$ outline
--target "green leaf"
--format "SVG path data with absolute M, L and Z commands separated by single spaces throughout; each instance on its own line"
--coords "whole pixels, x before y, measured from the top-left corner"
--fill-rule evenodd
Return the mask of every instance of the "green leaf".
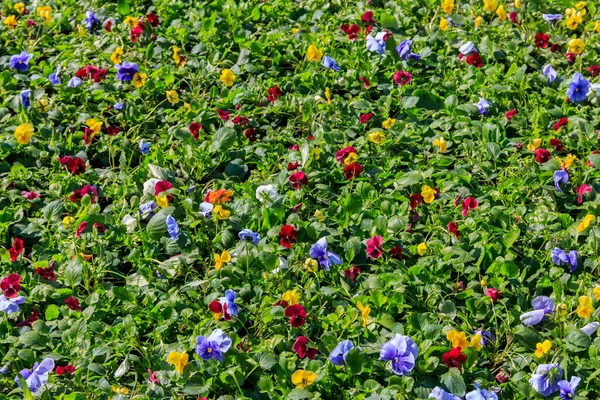
M 536 349 L 536 344 L 543 341 L 541 335 L 531 328 L 523 326 L 519 326 L 515 332 L 515 336 L 520 343 L 525 346 L 532 351 Z
M 346 365 L 350 373 L 354 375 L 357 375 L 361 373 L 363 369 L 364 359 L 362 352 L 356 347 L 353 347 L 349 352 L 346 358 Z
M 210 388 L 210 379 L 207 383 L 202 376 L 197 375 L 188 379 L 183 389 L 184 393 L 195 396 L 203 394 L 207 392 Z
M 419 98 L 417 105 L 418 107 L 434 111 L 438 111 L 444 109 L 444 101 L 440 97 L 435 94 L 423 89 L 417 89 L 413 91 L 412 95 Z
M 573 329 L 569 331 L 565 337 L 565 346 L 569 352 L 579 352 L 587 350 L 591 344 L 591 338 L 579 329 Z
M 276 255 L 276 254 L 270 252 L 262 251 L 258 254 L 259 259 L 265 267 L 269 270 L 275 269 L 277 267 L 278 263 L 278 259 Z
M 456 396 L 463 397 L 466 393 L 466 385 L 462 376 L 457 368 L 450 368 L 449 371 L 441 376 L 440 380 L 447 390 L 452 393 Z
M 129 360 L 126 356 L 125 358 L 122 362 L 117 370 L 115 371 L 114 376 L 116 378 L 118 378 L 122 376 L 126 373 L 127 373 L 130 368 Z
M 503 242 L 504 246 L 508 249 L 512 247 L 512 246 L 518 239 L 520 235 L 520 230 L 518 227 L 514 227 L 508 232 L 507 232 L 503 238 Z
M 590 162 L 594 165 L 595 168 L 600 168 L 600 154 L 590 154 L 588 157 Z
M 443 300 L 439 305 L 439 310 L 442 314 L 451 315 L 456 315 L 456 308 L 453 302 L 448 300 Z
M 130 13 L 130 7 L 128 1 L 129 0 L 118 0 L 117 3 L 117 7 L 118 13 L 123 17 L 127 17 Z
M 21 384 L 23 392 L 24 392 L 24 400 L 34 400 L 34 398 L 30 390 L 27 385 L 26 381 L 20 373 L 18 374 L 18 378 Z
M 52 304 L 51 304 L 46 308 L 45 313 L 45 319 L 48 321 L 55 320 L 59 315 L 60 314 L 58 305 Z
M 271 353 L 263 351 L 260 351 L 254 358 L 259 364 L 262 369 L 267 370 L 271 369 L 273 366 L 277 364 L 277 360 L 275 356 Z
M 235 143 L 236 139 L 236 133 L 234 129 L 223 127 L 215 132 L 212 143 L 210 149 L 214 152 L 222 152 L 226 151 Z
M 310 398 L 310 392 L 306 389 L 293 389 L 287 396 L 287 400 L 299 400 L 306 399 Z
M 166 218 L 175 211 L 174 207 L 168 207 L 161 210 L 154 215 L 150 220 L 147 225 L 146 230 L 148 234 L 151 239 L 155 240 L 159 239 L 167 233 Z
M 419 101 L 419 97 L 413 96 L 408 96 L 410 97 L 405 97 L 401 100 L 400 105 L 401 103 L 402 108 L 407 109 L 414 108 L 417 104 Z
M 399 25 L 397 20 L 395 16 L 392 15 L 385 12 L 380 15 L 379 21 L 380 25 L 384 28 L 391 29 L 397 29 Z

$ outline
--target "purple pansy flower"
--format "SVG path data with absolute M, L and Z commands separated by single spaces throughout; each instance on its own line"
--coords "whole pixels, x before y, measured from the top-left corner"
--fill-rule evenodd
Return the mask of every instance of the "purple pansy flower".
M 137 63 L 131 63 L 124 60 L 123 64 L 118 64 L 114 66 L 117 70 L 117 79 L 123 82 L 132 81 L 133 77 L 139 70 Z
M 249 229 L 244 229 L 238 233 L 239 240 L 246 241 L 250 240 L 254 245 L 258 245 L 258 244 L 260 240 L 260 234 Z
M 328 358 L 334 365 L 341 366 L 346 366 L 346 358 L 350 351 L 354 347 L 353 343 L 349 340 L 342 341 L 333 349 Z M 360 346 L 358 349 L 360 350 Z
M 452 394 L 445 391 L 440 387 L 436 386 L 429 395 L 428 398 L 438 400 L 461 400 L 460 398 Z
M 20 296 L 13 298 L 7 298 L 3 293 L 0 297 L 0 311 L 7 313 L 14 313 L 20 311 L 19 305 L 24 304 L 26 300 L 25 296 Z
M 42 386 L 48 381 L 48 375 L 54 368 L 54 362 L 51 358 L 47 358 L 40 363 L 35 363 L 32 370 L 24 369 L 20 371 L 20 375 L 24 378 L 29 389 L 33 393 L 37 393 Z M 18 386 L 22 389 L 22 386 L 18 376 L 14 378 Z
M 554 311 L 555 305 L 553 300 L 548 297 L 544 296 L 539 296 L 534 299 L 532 303 L 534 310 L 525 313 L 520 316 L 520 319 L 523 325 L 529 326 L 536 325 L 546 318 L 547 315 L 551 315 Z
M 225 292 L 225 296 L 219 298 L 219 302 L 220 302 L 222 306 L 226 306 L 227 308 L 227 313 L 233 316 L 238 316 L 238 312 L 239 310 L 237 304 L 235 304 L 236 294 L 234 291 L 229 289 Z
M 24 51 L 19 54 L 11 56 L 10 61 L 10 67 L 15 69 L 21 72 L 24 72 L 28 70 L 29 66 L 29 62 L 33 55 Z
M 322 61 L 322 65 L 326 68 L 331 69 L 337 72 L 341 70 L 342 69 L 338 66 L 333 58 L 329 56 L 325 56 Z
M 23 106 L 25 110 L 29 109 L 31 105 L 30 100 L 31 94 L 31 90 L 27 89 L 20 92 L 20 101 Z
M 561 400 L 570 400 L 574 398 L 575 393 L 576 389 L 580 382 L 581 378 L 573 376 L 570 381 L 564 380 L 559 381 L 558 386 L 560 390 L 560 396 Z
M 323 268 L 327 271 L 329 271 L 332 264 L 338 265 L 343 263 L 339 256 L 335 253 L 331 252 L 327 250 L 327 241 L 325 237 L 323 237 L 316 242 L 311 248 L 309 253 L 310 257 L 316 259 Z
M 557 78 L 557 73 L 555 69 L 549 63 L 542 68 L 542 73 L 548 77 L 548 82 L 551 83 Z
M 590 89 L 591 85 L 589 81 L 585 79 L 581 73 L 577 72 L 573 76 L 572 80 L 569 85 L 566 94 L 569 99 L 574 102 L 581 102 L 585 100 Z
M 177 240 L 179 237 L 179 228 L 177 222 L 173 216 L 172 215 L 168 215 L 166 219 L 167 230 L 170 235 L 172 239 Z
M 560 192 L 562 192 L 562 190 L 560 186 L 560 183 L 567 183 L 569 178 L 569 174 L 566 171 L 562 170 L 558 170 L 554 172 L 553 178 L 556 189 Z
M 543 396 L 546 397 L 554 393 L 559 390 L 558 382 L 563 377 L 563 369 L 556 363 L 552 364 L 539 364 L 535 372 L 530 379 L 529 382 L 534 390 Z
M 197 345 L 196 349 L 198 356 L 204 360 L 216 359 L 220 362 L 224 361 L 224 355 L 230 347 L 232 343 L 231 339 L 220 329 L 215 329 L 207 339 L 203 336 L 198 336 L 196 340 Z
M 398 375 L 407 375 L 411 372 L 415 365 L 416 360 L 418 356 L 418 347 L 410 337 L 396 334 L 393 338 L 382 346 L 380 350 L 380 356 L 379 360 L 388 361 L 392 362 L 391 366 L 394 373 Z

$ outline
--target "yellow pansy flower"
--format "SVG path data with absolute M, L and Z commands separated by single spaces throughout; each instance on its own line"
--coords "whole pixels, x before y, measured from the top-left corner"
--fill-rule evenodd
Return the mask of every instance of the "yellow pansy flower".
M 418 254 L 421 256 L 424 256 L 427 252 L 428 248 L 426 244 L 426 243 L 422 242 L 424 243 L 420 243 L 417 247 Z
M 502 4 L 497 8 L 496 13 L 497 15 L 502 21 L 506 20 L 507 17 L 506 12 Z
M 20 14 L 22 14 L 24 12 L 25 8 L 25 4 L 23 2 L 19 2 L 14 5 L 14 9 Z
M 514 4 L 515 7 L 517 8 L 521 8 L 522 6 L 522 0 L 516 0 Z
M 566 316 L 567 314 L 567 305 L 564 303 L 558 303 L 556 307 L 557 313 L 557 315 L 562 316 Z
M 30 143 L 30 140 L 33 135 L 33 128 L 31 124 L 21 124 L 15 129 L 14 136 L 19 144 L 26 144 Z
M 571 154 L 568 154 L 565 158 L 565 160 L 564 161 L 557 157 L 560 163 L 564 165 L 566 169 L 567 168 L 570 168 L 577 159 L 577 157 Z
M 577 28 L 579 24 L 583 22 L 583 20 L 580 16 L 576 15 L 571 15 L 573 16 L 568 17 L 566 21 L 566 24 L 569 29 L 573 30 Z
M 85 36 L 85 35 L 87 31 L 82 25 L 77 25 L 77 31 L 79 36 L 81 37 Z
M 164 208 L 168 207 L 168 196 L 166 195 L 158 195 L 160 196 L 155 196 L 156 203 L 162 208 Z
M 477 16 L 474 20 L 474 22 L 476 26 L 476 27 L 480 27 L 483 21 L 483 18 L 481 16 Z
M 477 351 L 480 351 L 482 347 L 481 342 L 482 338 L 481 334 L 475 334 L 472 338 L 469 344 L 471 345 L 469 346 L 476 348 Z
M 189 358 L 188 354 L 185 352 L 181 353 L 177 352 L 171 352 L 168 356 L 167 361 L 169 364 L 174 365 L 175 369 L 179 374 L 183 374 L 183 372 L 188 362 L 188 358 Z
M 317 260 L 311 258 L 307 258 L 305 262 L 305 267 L 311 272 L 316 272 L 319 264 Z
M 535 356 L 539 358 L 541 358 L 541 357 L 549 352 L 552 346 L 552 342 L 550 340 L 546 340 L 542 343 L 537 343 L 536 346 Z
M 568 42 L 569 51 L 577 55 L 579 55 L 583 52 L 585 45 L 582 39 L 573 39 Z
M 221 73 L 220 80 L 224 85 L 228 87 L 233 85 L 235 78 L 235 76 L 233 72 L 229 69 L 223 69 Z
M 435 200 L 435 196 L 437 193 L 435 190 L 427 185 L 423 185 L 421 192 L 421 195 L 425 203 L 429 204 L 433 202 Z
M 480 281 L 480 285 L 484 287 L 488 286 L 487 285 L 487 280 L 488 279 L 484 278 Z
M 320 158 L 321 153 L 321 149 L 319 148 L 314 148 L 313 153 L 313 155 L 315 160 L 319 160 Z
M 137 26 L 139 22 L 138 18 L 127 16 L 124 21 L 125 24 L 129 25 L 132 29 L 136 27 Z
M 440 139 L 436 139 L 433 141 L 433 145 L 439 147 L 440 151 L 441 152 L 445 152 L 447 148 L 447 141 L 442 137 L 438 138 Z
M 368 323 L 368 318 L 371 311 L 371 309 L 369 305 L 363 305 L 360 301 L 356 303 L 358 308 L 361 312 L 361 316 L 363 321 L 363 327 L 366 327 Z
M 299 295 L 296 291 L 296 289 L 294 289 L 290 291 L 286 291 L 282 296 L 282 300 L 286 301 L 289 305 L 299 304 Z
M 177 66 L 178 65 L 179 65 L 181 61 L 181 56 L 180 58 L 179 51 L 180 51 L 178 47 L 177 46 L 173 46 L 172 48 L 173 52 L 173 58 Z
M 326 88 L 325 91 L 325 96 L 327 100 L 328 104 L 331 104 L 331 93 L 329 88 Z
M 590 224 L 595 218 L 596 217 L 592 214 L 588 214 L 578 226 L 577 229 L 578 232 L 581 232 L 588 228 Z
M 15 28 L 17 24 L 18 21 L 14 15 L 9 15 L 4 19 L 3 24 L 7 26 L 9 30 L 11 30 Z
M 49 103 L 47 98 L 43 97 L 38 100 L 34 100 L 34 108 L 39 112 L 47 112 L 49 107 Z
M 322 211 L 320 210 L 316 210 L 314 214 L 314 217 L 318 220 L 322 222 L 326 219 L 326 218 Z
M 220 254 L 216 254 L 214 255 L 215 261 L 215 268 L 217 271 L 221 269 L 224 263 L 227 263 L 231 261 L 231 257 L 230 253 L 226 250 L 225 250 L 219 255 Z
M 128 395 L 129 393 L 129 389 L 125 387 L 121 388 L 117 386 L 113 385 L 111 385 L 111 390 L 115 393 L 123 395 Z
M 392 118 L 389 118 L 382 122 L 382 124 L 383 128 L 387 130 L 388 130 L 394 126 L 396 122 L 396 120 Z
M 216 205 L 218 206 L 214 207 L 213 211 L 216 215 L 219 220 L 227 220 L 229 217 L 231 213 L 231 212 L 225 209 L 220 205 Z
M 577 313 L 579 317 L 584 318 L 589 318 L 594 311 L 594 309 L 592 305 L 592 301 L 591 297 L 587 296 L 580 296 L 579 299 L 579 304 L 580 304 L 577 308 Z
M 44 6 L 40 7 L 37 7 L 36 11 L 39 17 L 45 19 L 47 24 L 51 21 L 51 16 L 52 8 L 49 6 Z
M 441 7 L 443 11 L 447 14 L 451 14 L 454 8 L 455 4 L 454 0 L 443 0 L 441 4 Z
M 147 74 L 138 72 L 134 74 L 133 79 L 132 81 L 134 86 L 137 88 L 139 88 L 145 85 L 147 78 Z
M 124 53 L 123 54 L 123 50 L 121 47 L 117 47 L 113 52 L 110 57 L 111 61 L 115 64 L 120 64 L 121 62 L 121 57 Z
M 542 139 L 538 138 L 537 139 L 533 139 L 533 140 L 531 143 L 527 145 L 527 149 L 531 151 L 533 151 L 540 147 L 542 143 Z
M 103 124 L 103 122 L 95 120 L 94 118 L 90 118 L 92 119 L 87 119 L 85 123 L 92 131 L 93 135 L 92 136 L 100 132 Z
M 317 375 L 310 371 L 300 370 L 296 370 L 293 374 L 291 379 L 293 384 L 299 389 L 304 388 L 313 384 L 317 377 Z
M 582 10 L 585 6 L 586 8 L 587 2 L 583 1 L 581 2 L 579 2 L 575 4 L 575 8 L 578 10 Z
M 494 12 L 497 9 L 498 5 L 498 1 L 496 0 L 484 0 L 484 5 L 483 9 L 486 11 L 490 12 Z
M 594 26 L 594 30 L 598 33 L 600 33 L 600 21 L 596 21 Z
M 70 216 L 65 216 L 62 221 L 62 225 L 64 229 L 67 229 L 75 223 L 75 218 Z
M 383 132 L 382 131 L 379 131 L 369 134 L 369 140 L 374 143 L 376 144 L 380 144 L 385 141 L 385 136 Z
M 462 350 L 466 350 L 469 346 L 469 342 L 467 341 L 465 332 L 459 332 L 455 330 L 451 330 L 447 333 L 446 337 L 451 343 L 453 348 L 461 348 Z
M 170 103 L 174 105 L 178 103 L 179 101 L 179 96 L 176 90 L 170 90 L 166 92 L 167 99 Z
M 356 162 L 358 158 L 358 157 L 356 153 L 350 153 L 346 158 L 344 161 L 345 166 L 346 165 L 350 165 Z
M 299 29 L 297 28 L 293 28 L 292 31 L 293 34 L 295 34 L 299 32 Z
M 596 299 L 596 301 L 600 301 L 600 286 L 596 286 L 593 290 L 593 293 Z
M 307 53 L 307 60 L 310 62 L 314 61 L 318 62 L 321 60 L 322 56 L 322 51 L 317 48 L 316 46 L 312 45 L 311 44 L 308 48 Z
M 449 27 L 449 23 L 447 19 L 443 19 L 443 17 L 440 21 L 439 26 L 440 29 L 445 32 L 448 28 Z

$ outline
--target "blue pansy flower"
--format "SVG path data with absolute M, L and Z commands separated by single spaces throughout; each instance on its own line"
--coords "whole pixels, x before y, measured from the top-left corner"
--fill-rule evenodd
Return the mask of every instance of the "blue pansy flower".
M 71 88 L 76 88 L 82 85 L 83 81 L 81 78 L 77 77 L 72 77 L 67 84 L 68 87 Z
M 125 108 L 125 104 L 123 102 L 119 102 L 115 104 L 114 107 L 117 111 L 121 111 Z
M 393 338 L 382 346 L 380 350 L 380 356 L 379 360 L 386 361 L 391 361 L 392 371 L 396 374 L 406 376 L 413 370 L 418 356 L 418 347 L 411 338 L 407 336 L 403 336 L 399 334 L 395 334 Z
M 132 63 L 125 61 L 121 64 L 114 65 L 117 70 L 117 79 L 123 82 L 132 81 L 133 77 L 139 70 L 137 63 Z
M 538 296 L 532 301 L 532 305 L 535 310 L 524 313 L 520 316 L 521 324 L 528 326 L 536 325 L 547 318 L 547 315 L 552 315 L 555 308 L 555 304 L 553 300 L 546 296 Z
M 498 396 L 493 391 L 482 389 L 480 387 L 476 382 L 474 385 L 476 389 L 466 394 L 466 400 L 498 400 Z
M 11 56 L 10 61 L 10 67 L 15 69 L 21 72 L 24 72 L 28 70 L 29 66 L 29 62 L 33 55 L 24 51 L 19 54 Z
M 172 215 L 168 215 L 166 219 L 167 230 L 170 235 L 172 239 L 177 240 L 179 237 L 179 228 L 177 222 L 173 216 Z
M 338 71 L 342 70 L 330 56 L 325 56 L 322 61 L 322 64 L 325 68 L 332 69 L 337 72 Z
M 437 386 L 432 391 L 429 395 L 428 398 L 438 400 L 461 400 L 460 398 L 454 395 L 443 390 L 441 387 Z
M 20 296 L 13 298 L 7 298 L 3 293 L 0 297 L 0 311 L 7 313 L 14 313 L 20 311 L 19 305 L 24 304 L 26 300 L 25 296 Z
M 549 23 L 553 24 L 554 23 L 562 19 L 562 14 L 542 14 L 542 18 Z
M 33 393 L 37 393 L 42 386 L 48 381 L 48 376 L 50 372 L 54 369 L 54 362 L 51 358 L 47 358 L 40 363 L 35 363 L 32 369 L 33 370 L 25 369 L 22 370 L 18 373 L 24 378 L 29 389 Z M 15 379 L 18 386 L 22 389 L 22 386 L 18 375 Z
M 557 247 L 557 248 L 553 249 L 551 253 L 551 257 L 554 264 L 559 266 L 566 265 L 570 265 L 570 272 L 572 273 L 576 271 L 578 267 L 578 254 L 576 250 L 572 250 L 567 253 L 561 249 Z
M 558 386 L 560 390 L 560 396 L 561 400 L 570 400 L 574 398 L 576 389 L 580 382 L 581 378 L 573 376 L 570 381 L 564 380 L 559 381 Z
M 533 389 L 541 395 L 546 397 L 554 393 L 559 390 L 558 382 L 559 382 L 563 375 L 563 371 L 557 362 L 553 364 L 542 364 L 538 365 L 535 372 L 532 376 L 529 381 Z
M 311 258 L 317 259 L 322 268 L 329 272 L 332 263 L 337 265 L 342 264 L 340 257 L 336 254 L 327 250 L 327 241 L 325 237 L 317 241 L 311 248 L 309 253 Z
M 413 42 L 412 40 L 403 40 L 396 48 L 396 50 L 398 54 L 402 60 L 412 59 L 419 60 L 421 59 L 421 55 L 417 54 L 411 52 L 411 46 Z
M 59 64 L 57 67 L 57 71 L 49 75 L 49 78 L 48 78 L 52 85 L 57 85 L 61 83 L 62 82 L 60 78 L 61 69 L 61 65 Z
M 346 359 L 351 349 L 355 348 L 353 344 L 350 340 L 343 340 L 333 349 L 328 358 L 334 365 L 341 366 L 346 366 Z M 360 347 L 357 348 L 361 351 Z
M 220 362 L 224 362 L 224 355 L 230 347 L 232 343 L 231 339 L 220 329 L 215 329 L 211 335 L 206 338 L 203 336 L 198 336 L 196 340 L 196 351 L 199 357 L 205 360 L 215 359 Z
M 90 10 L 86 12 L 86 17 L 83 21 L 85 24 L 89 32 L 91 32 L 94 26 L 94 25 L 99 24 L 100 21 L 96 18 L 94 12 Z
M 574 102 L 581 102 L 585 100 L 590 89 L 591 85 L 589 81 L 585 79 L 581 73 L 577 72 L 573 76 L 572 80 L 568 86 L 566 94 L 569 99 Z
M 148 154 L 150 150 L 151 144 L 150 142 L 145 142 L 144 139 L 142 139 L 139 144 L 139 148 L 141 153 L 144 154 Z
M 569 175 L 566 171 L 562 170 L 558 170 L 554 172 L 553 178 L 556 189 L 560 192 L 562 192 L 562 190 L 560 186 L 560 182 L 564 184 L 568 182 L 569 176 Z
M 31 90 L 27 89 L 20 92 L 20 101 L 24 108 L 26 110 L 30 108 L 31 104 L 30 102 Z
M 488 116 L 488 109 L 491 105 L 491 103 L 485 99 L 480 97 L 479 100 L 479 102 L 475 104 L 478 108 L 479 109 L 479 113 L 485 116 Z
M 243 230 L 239 232 L 238 236 L 240 240 L 246 241 L 250 240 L 253 244 L 258 245 L 258 244 L 260 240 L 260 234 L 249 229 L 243 229 Z
M 238 308 L 237 304 L 235 304 L 236 294 L 234 291 L 229 289 L 230 290 L 226 290 L 225 295 L 224 297 L 219 297 L 219 301 L 224 308 L 226 307 L 225 311 L 229 314 L 233 316 L 238 316 L 239 309 Z
M 464 44 L 459 48 L 459 52 L 464 55 L 467 55 L 473 52 L 477 52 L 477 50 L 473 42 L 469 41 L 468 42 Z
M 557 77 L 557 73 L 555 69 L 553 68 L 551 64 L 546 64 L 542 69 L 543 74 L 547 76 L 548 78 L 549 83 L 552 83 Z
M 375 37 L 368 35 L 366 39 L 366 46 L 369 51 L 379 53 L 377 54 L 383 55 L 385 51 L 386 47 L 386 43 L 384 39 L 386 32 L 379 32 Z
M 204 202 L 200 204 L 200 209 L 202 210 L 198 213 L 204 217 L 209 218 L 212 213 L 214 207 L 213 204 L 212 204 L 208 202 Z
M 154 211 L 157 207 L 157 204 L 153 201 L 149 201 L 139 206 L 139 213 L 145 217 L 146 218 L 151 216 L 154 215 Z

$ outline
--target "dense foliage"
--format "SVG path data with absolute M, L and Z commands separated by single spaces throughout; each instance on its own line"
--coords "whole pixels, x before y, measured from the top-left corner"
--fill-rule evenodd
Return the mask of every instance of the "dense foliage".
M 294 1 L 290 0 L 88 0 L 4 1 L 1 6 L 0 89 L 0 398 L 85 399 L 343 399 L 595 399 L 600 392 L 599 283 L 600 229 L 595 218 L 600 206 L 599 66 L 600 11 L 594 3 L 553 0 Z

